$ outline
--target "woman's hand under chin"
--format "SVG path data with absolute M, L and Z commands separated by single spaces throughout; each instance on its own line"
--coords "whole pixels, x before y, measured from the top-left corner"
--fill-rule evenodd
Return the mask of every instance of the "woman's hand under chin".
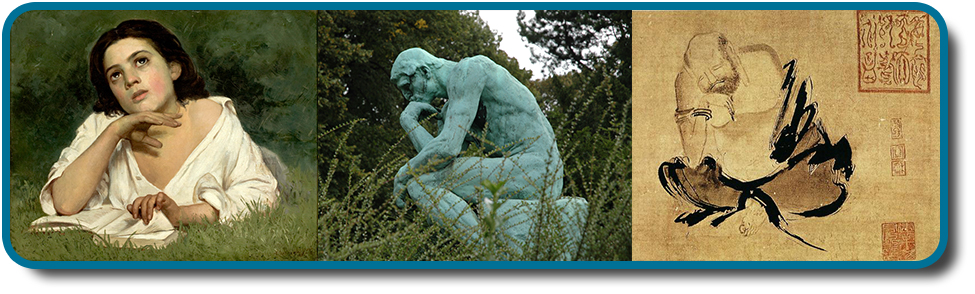
M 170 113 L 148 112 L 141 112 L 132 114 L 126 115 L 113 122 L 109 127 L 119 139 L 127 139 L 133 142 L 139 142 L 157 148 L 162 148 L 162 143 L 148 135 L 148 129 L 154 125 L 160 125 L 175 128 L 182 124 L 175 119 L 182 117 L 183 113 L 168 114 Z

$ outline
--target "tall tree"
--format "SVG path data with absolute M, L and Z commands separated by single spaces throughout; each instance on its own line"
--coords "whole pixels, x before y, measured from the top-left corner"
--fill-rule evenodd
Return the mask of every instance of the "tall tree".
M 542 99 L 549 110 L 556 106 L 560 111 L 555 116 L 572 114 L 571 118 L 578 119 L 580 124 L 605 127 L 609 121 L 602 118 L 606 113 L 619 113 L 623 111 L 622 107 L 632 98 L 630 89 L 632 68 L 631 19 L 631 11 L 594 11 L 561 10 L 557 11 L 536 11 L 534 18 L 528 19 L 523 11 L 518 13 L 519 32 L 527 41 L 539 47 L 540 51 L 533 51 L 533 60 L 544 62 L 549 73 L 553 75 L 546 81 L 541 82 L 539 88 Z M 584 97 L 588 100 L 574 104 L 571 100 Z M 588 106 L 584 108 L 577 107 L 579 103 L 583 103 Z
M 536 11 L 533 19 L 526 19 L 526 14 L 522 11 L 518 12 L 519 32 L 527 41 L 540 47 L 543 52 L 533 52 L 533 60 L 544 62 L 548 67 L 573 67 L 592 71 L 597 64 L 623 60 L 629 61 L 631 32 L 630 33 L 631 11 L 547 10 Z
M 615 232 L 631 230 L 631 124 L 629 115 L 631 107 L 631 11 L 536 11 L 534 18 L 530 19 L 521 11 L 518 17 L 520 34 L 541 50 L 533 52 L 533 60 L 544 62 L 550 76 L 537 83 L 540 99 L 555 130 L 565 165 L 564 194 L 585 197 L 590 202 L 590 213 L 583 241 L 584 252 L 580 254 L 591 259 L 612 260 L 629 259 L 631 250 L 631 238 L 629 234 L 620 234 Z

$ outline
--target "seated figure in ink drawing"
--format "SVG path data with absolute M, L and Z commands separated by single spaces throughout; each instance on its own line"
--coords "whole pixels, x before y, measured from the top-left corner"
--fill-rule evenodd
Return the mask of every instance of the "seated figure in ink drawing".
M 835 213 L 846 200 L 846 185 L 852 174 L 851 147 L 845 137 L 833 144 L 822 123 L 816 116 L 817 104 L 808 102 L 812 97 L 812 79 L 807 79 L 796 88 L 796 60 L 782 64 L 775 51 L 767 45 L 761 44 L 736 48 L 720 33 L 707 33 L 694 36 L 689 42 L 684 55 L 684 66 L 676 78 L 675 85 L 677 107 L 675 116 L 685 155 L 663 163 L 659 169 L 660 181 L 669 194 L 697 206 L 698 211 L 681 214 L 675 221 L 692 226 L 712 215 L 720 214 L 710 222 L 715 227 L 733 214 L 743 210 L 747 201 L 754 200 L 763 207 L 770 222 L 786 234 L 811 247 L 820 249 L 785 229 L 783 212 L 803 217 L 821 217 Z
M 499 199 L 504 202 L 500 209 L 507 211 L 530 210 L 542 199 L 556 200 L 562 193 L 563 167 L 552 128 L 530 91 L 502 67 L 483 56 L 470 57 L 457 62 L 438 58 L 419 48 L 413 48 L 401 52 L 393 64 L 390 79 L 410 102 L 401 114 L 400 122 L 418 153 L 397 174 L 394 187 L 398 205 L 404 205 L 400 198 L 408 195 L 418 206 L 432 211 L 431 216 L 439 224 L 452 227 L 471 242 L 480 241 L 478 213 L 484 216 L 491 205 L 481 203 L 494 195 L 482 186 L 482 182 L 504 183 Z M 569 213 L 585 215 L 584 200 L 576 198 L 551 201 Z M 418 122 L 434 114 L 438 120 L 439 131 L 433 137 Z M 522 235 L 514 238 L 524 242 L 530 224 L 509 230 L 506 234 Z M 466 148 L 483 148 L 486 157 L 461 157 Z M 438 110 L 429 104 L 436 98 L 447 98 L 443 108 Z M 477 213 L 471 205 L 479 205 L 483 208 Z M 581 231 L 581 225 L 577 221 L 574 225 Z
M 132 216 L 110 226 L 113 231 L 95 232 L 113 234 L 120 230 L 132 233 L 171 229 L 182 224 L 232 220 L 245 215 L 252 209 L 273 206 L 279 193 L 276 179 L 265 165 L 261 148 L 254 143 L 243 129 L 231 100 L 223 97 L 210 96 L 192 61 L 174 34 L 154 20 L 129 20 L 104 33 L 94 45 L 89 58 L 90 78 L 99 96 L 92 113 L 79 127 L 75 138 L 52 168 L 47 182 L 41 190 L 40 201 L 45 214 L 66 216 L 81 215 L 103 208 L 123 209 Z

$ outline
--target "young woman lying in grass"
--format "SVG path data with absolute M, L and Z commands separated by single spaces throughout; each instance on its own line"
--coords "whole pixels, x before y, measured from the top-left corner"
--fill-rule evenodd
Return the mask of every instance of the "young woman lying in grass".
M 243 129 L 230 98 L 210 96 L 192 61 L 174 34 L 157 22 L 148 20 L 127 20 L 103 34 L 96 42 L 89 56 L 89 74 L 99 96 L 91 114 L 77 130 L 77 135 L 52 168 L 47 181 L 40 194 L 41 207 L 49 215 L 72 215 L 98 208 L 109 207 L 127 210 L 134 219 L 148 225 L 152 222 L 167 222 L 175 227 L 185 224 L 215 221 L 228 221 L 247 214 L 250 209 L 273 206 L 278 196 L 277 180 L 263 163 L 261 150 Z

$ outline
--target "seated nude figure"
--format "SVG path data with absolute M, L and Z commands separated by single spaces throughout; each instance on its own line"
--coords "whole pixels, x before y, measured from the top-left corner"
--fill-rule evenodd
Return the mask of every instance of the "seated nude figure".
M 397 174 L 394 186 L 398 205 L 403 206 L 402 198 L 406 193 L 420 208 L 431 210 L 431 218 L 441 225 L 452 227 L 458 232 L 467 236 L 469 242 L 478 242 L 480 238 L 478 226 L 479 218 L 472 207 L 493 196 L 481 183 L 486 180 L 495 183 L 504 183 L 500 197 L 504 202 L 533 201 L 558 198 L 562 191 L 563 163 L 560 158 L 552 127 L 540 109 L 532 93 L 506 70 L 485 56 L 475 56 L 456 62 L 438 58 L 419 48 L 411 48 L 400 53 L 393 65 L 390 79 L 410 102 L 400 116 L 400 122 L 418 153 Z M 435 138 L 418 123 L 433 114 L 439 119 L 439 132 Z M 463 151 L 469 148 L 482 147 L 487 157 L 460 157 Z M 433 98 L 448 98 L 440 112 L 430 105 Z
M 773 48 L 763 44 L 736 48 L 720 33 L 707 33 L 694 36 L 689 42 L 684 55 L 684 65 L 675 82 L 677 108 L 675 116 L 685 154 L 662 164 L 659 170 L 660 181 L 669 194 L 697 206 L 700 210 L 680 215 L 675 221 L 692 226 L 712 215 L 721 214 L 710 222 L 715 227 L 733 214 L 744 209 L 747 200 L 755 200 L 764 208 L 770 222 L 785 233 L 807 245 L 820 249 L 785 229 L 783 212 L 803 217 L 822 217 L 836 212 L 847 198 L 846 183 L 852 175 L 851 147 L 845 137 L 833 144 L 817 115 L 817 103 L 808 103 L 812 96 L 812 82 L 809 78 L 796 87 L 796 60 L 782 64 Z

